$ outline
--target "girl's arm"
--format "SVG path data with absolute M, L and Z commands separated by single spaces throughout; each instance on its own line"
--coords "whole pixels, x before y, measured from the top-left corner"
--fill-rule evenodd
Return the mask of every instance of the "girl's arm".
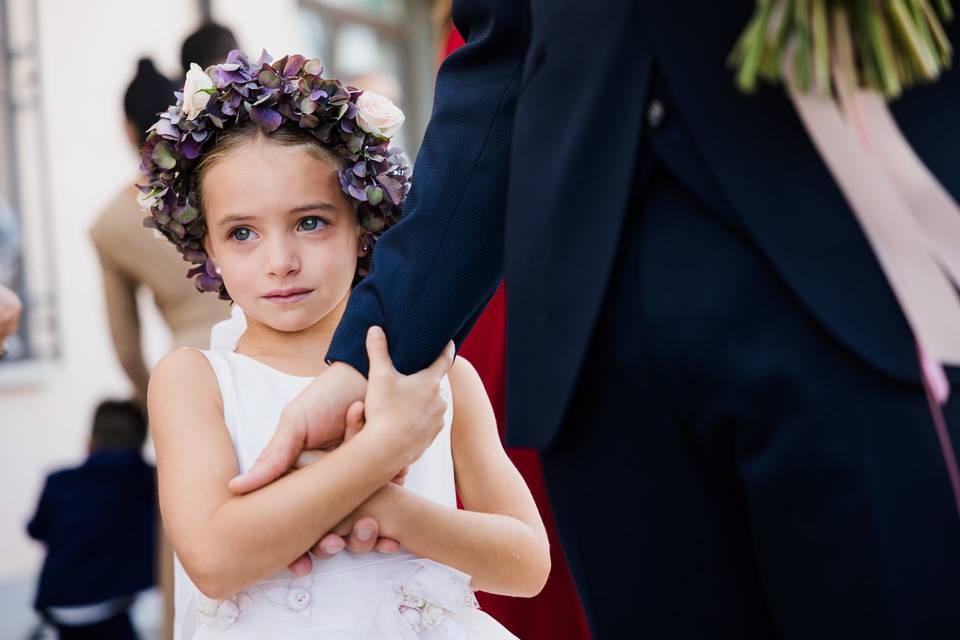
M 454 403 L 452 442 L 457 489 L 465 510 L 440 505 L 395 485 L 386 485 L 358 510 L 357 515 L 372 515 L 380 522 L 380 535 L 398 540 L 410 552 L 452 567 L 471 575 L 473 589 L 511 596 L 532 597 L 541 591 L 548 577 L 551 565 L 548 539 L 536 505 L 525 482 L 506 454 L 501 444 L 494 413 L 480 378 L 468 361 L 458 357 L 449 373 Z
M 386 420 L 381 412 L 371 417 L 363 431 L 317 463 L 287 475 L 261 489 L 242 496 L 232 495 L 226 484 L 237 472 L 234 450 L 223 417 L 223 409 L 216 378 L 205 357 L 195 350 L 181 349 L 166 356 L 155 369 L 149 385 L 149 409 L 157 456 L 161 512 L 173 546 L 186 570 L 202 593 L 220 599 L 289 565 L 327 531 L 406 466 L 420 436 L 415 433 L 444 410 L 435 388 L 398 375 L 396 380 L 381 377 L 380 397 L 371 400 L 375 385 L 372 373 L 368 403 L 393 408 Z M 430 403 L 435 395 L 437 407 Z

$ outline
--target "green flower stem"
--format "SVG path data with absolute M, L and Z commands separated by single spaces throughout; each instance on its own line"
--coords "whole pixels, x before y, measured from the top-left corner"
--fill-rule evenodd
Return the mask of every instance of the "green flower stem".
M 757 0 L 756 9 L 730 54 L 727 62 L 735 68 L 735 83 L 743 92 L 755 92 L 760 78 L 773 83 L 784 83 L 784 64 L 790 56 L 790 80 L 801 91 L 813 90 L 824 95 L 835 94 L 834 79 L 840 77 L 854 86 L 875 89 L 888 98 L 893 98 L 912 85 L 935 81 L 943 71 L 951 66 L 953 49 L 941 22 L 952 20 L 954 14 L 950 0 Z
M 751 92 L 755 89 L 758 72 L 763 53 L 763 42 L 765 27 L 772 5 L 771 0 L 758 0 L 758 9 L 740 38 L 730 59 L 739 61 L 736 80 L 741 89 L 747 92 Z
M 814 85 L 818 93 L 825 94 L 829 92 L 831 80 L 830 57 L 830 36 L 827 17 L 826 0 L 812 0 L 812 12 L 811 16 L 814 80 Z
M 897 29 L 900 36 L 903 40 L 912 59 L 916 64 L 910 67 L 920 70 L 922 76 L 928 79 L 934 79 L 939 72 L 939 67 L 932 53 L 933 43 L 928 40 L 923 39 L 914 21 L 914 17 L 908 9 L 904 0 L 891 0 L 889 7 L 892 18 L 892 23 Z
M 932 34 L 941 58 L 949 60 L 952 54 L 952 47 L 941 22 L 927 0 L 919 0 L 916 2 L 925 17 L 924 23 L 927 24 Z M 940 13 L 946 21 L 952 21 L 954 14 L 949 0 L 940 0 L 938 4 L 940 7 Z

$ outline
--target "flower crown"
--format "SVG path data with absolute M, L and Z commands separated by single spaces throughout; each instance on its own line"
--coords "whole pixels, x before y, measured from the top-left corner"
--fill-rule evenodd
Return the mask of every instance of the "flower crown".
M 338 172 L 340 185 L 356 209 L 364 234 L 362 240 L 371 250 L 380 234 L 400 219 L 400 206 L 409 190 L 410 166 L 403 151 L 390 147 L 390 140 L 405 120 L 401 111 L 387 98 L 344 85 L 340 80 L 324 78 L 320 61 L 293 54 L 274 61 L 265 50 L 253 65 L 241 51 L 233 50 L 224 63 L 203 69 L 192 63 L 182 91 L 175 93 L 177 100 L 150 129 L 140 156 L 140 169 L 147 181 L 140 186 L 140 204 L 149 214 L 143 225 L 156 229 L 176 246 L 185 260 L 194 264 L 186 276 L 195 278 L 199 291 L 218 291 L 221 298 L 230 299 L 218 274 L 202 245 L 206 224 L 199 208 L 197 187 L 192 177 L 198 158 L 215 144 L 221 131 L 253 121 L 268 133 L 289 122 L 313 135 L 343 161 L 346 167 Z

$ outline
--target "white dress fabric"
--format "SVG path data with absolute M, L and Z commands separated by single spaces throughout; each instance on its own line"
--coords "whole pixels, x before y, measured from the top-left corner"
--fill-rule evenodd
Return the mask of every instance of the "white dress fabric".
M 516 637 L 478 608 L 470 586 L 470 575 L 401 550 L 394 554 L 342 552 L 329 560 L 313 557 L 312 573 L 299 578 L 286 569 L 219 602 L 205 597 L 192 582 L 175 557 L 175 640 L 264 640 L 275 639 L 374 640 L 449 640 L 512 639 Z M 215 372 L 222 396 L 225 422 L 235 449 L 239 470 L 248 471 L 270 438 L 283 408 L 313 379 L 280 372 L 249 357 L 229 350 L 202 351 Z M 418 462 L 411 466 L 404 487 L 440 504 L 455 507 L 456 502 L 450 434 L 452 411 L 449 381 L 444 379 L 442 389 L 448 404 L 443 429 Z M 217 346 L 228 346 L 230 339 Z

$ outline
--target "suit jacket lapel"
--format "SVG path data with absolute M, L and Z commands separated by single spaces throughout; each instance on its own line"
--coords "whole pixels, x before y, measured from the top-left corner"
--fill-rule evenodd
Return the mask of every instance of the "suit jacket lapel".
M 679 3 L 647 2 L 646 31 L 671 90 L 709 166 L 735 212 L 779 275 L 810 311 L 839 341 L 880 370 L 899 379 L 919 381 L 919 371 L 912 336 L 878 263 L 855 218 L 820 159 L 781 87 L 769 87 L 748 98 L 735 89 L 725 58 L 752 10 L 752 2 L 698 2 L 695 12 Z M 670 30 L 655 27 L 670 24 Z

